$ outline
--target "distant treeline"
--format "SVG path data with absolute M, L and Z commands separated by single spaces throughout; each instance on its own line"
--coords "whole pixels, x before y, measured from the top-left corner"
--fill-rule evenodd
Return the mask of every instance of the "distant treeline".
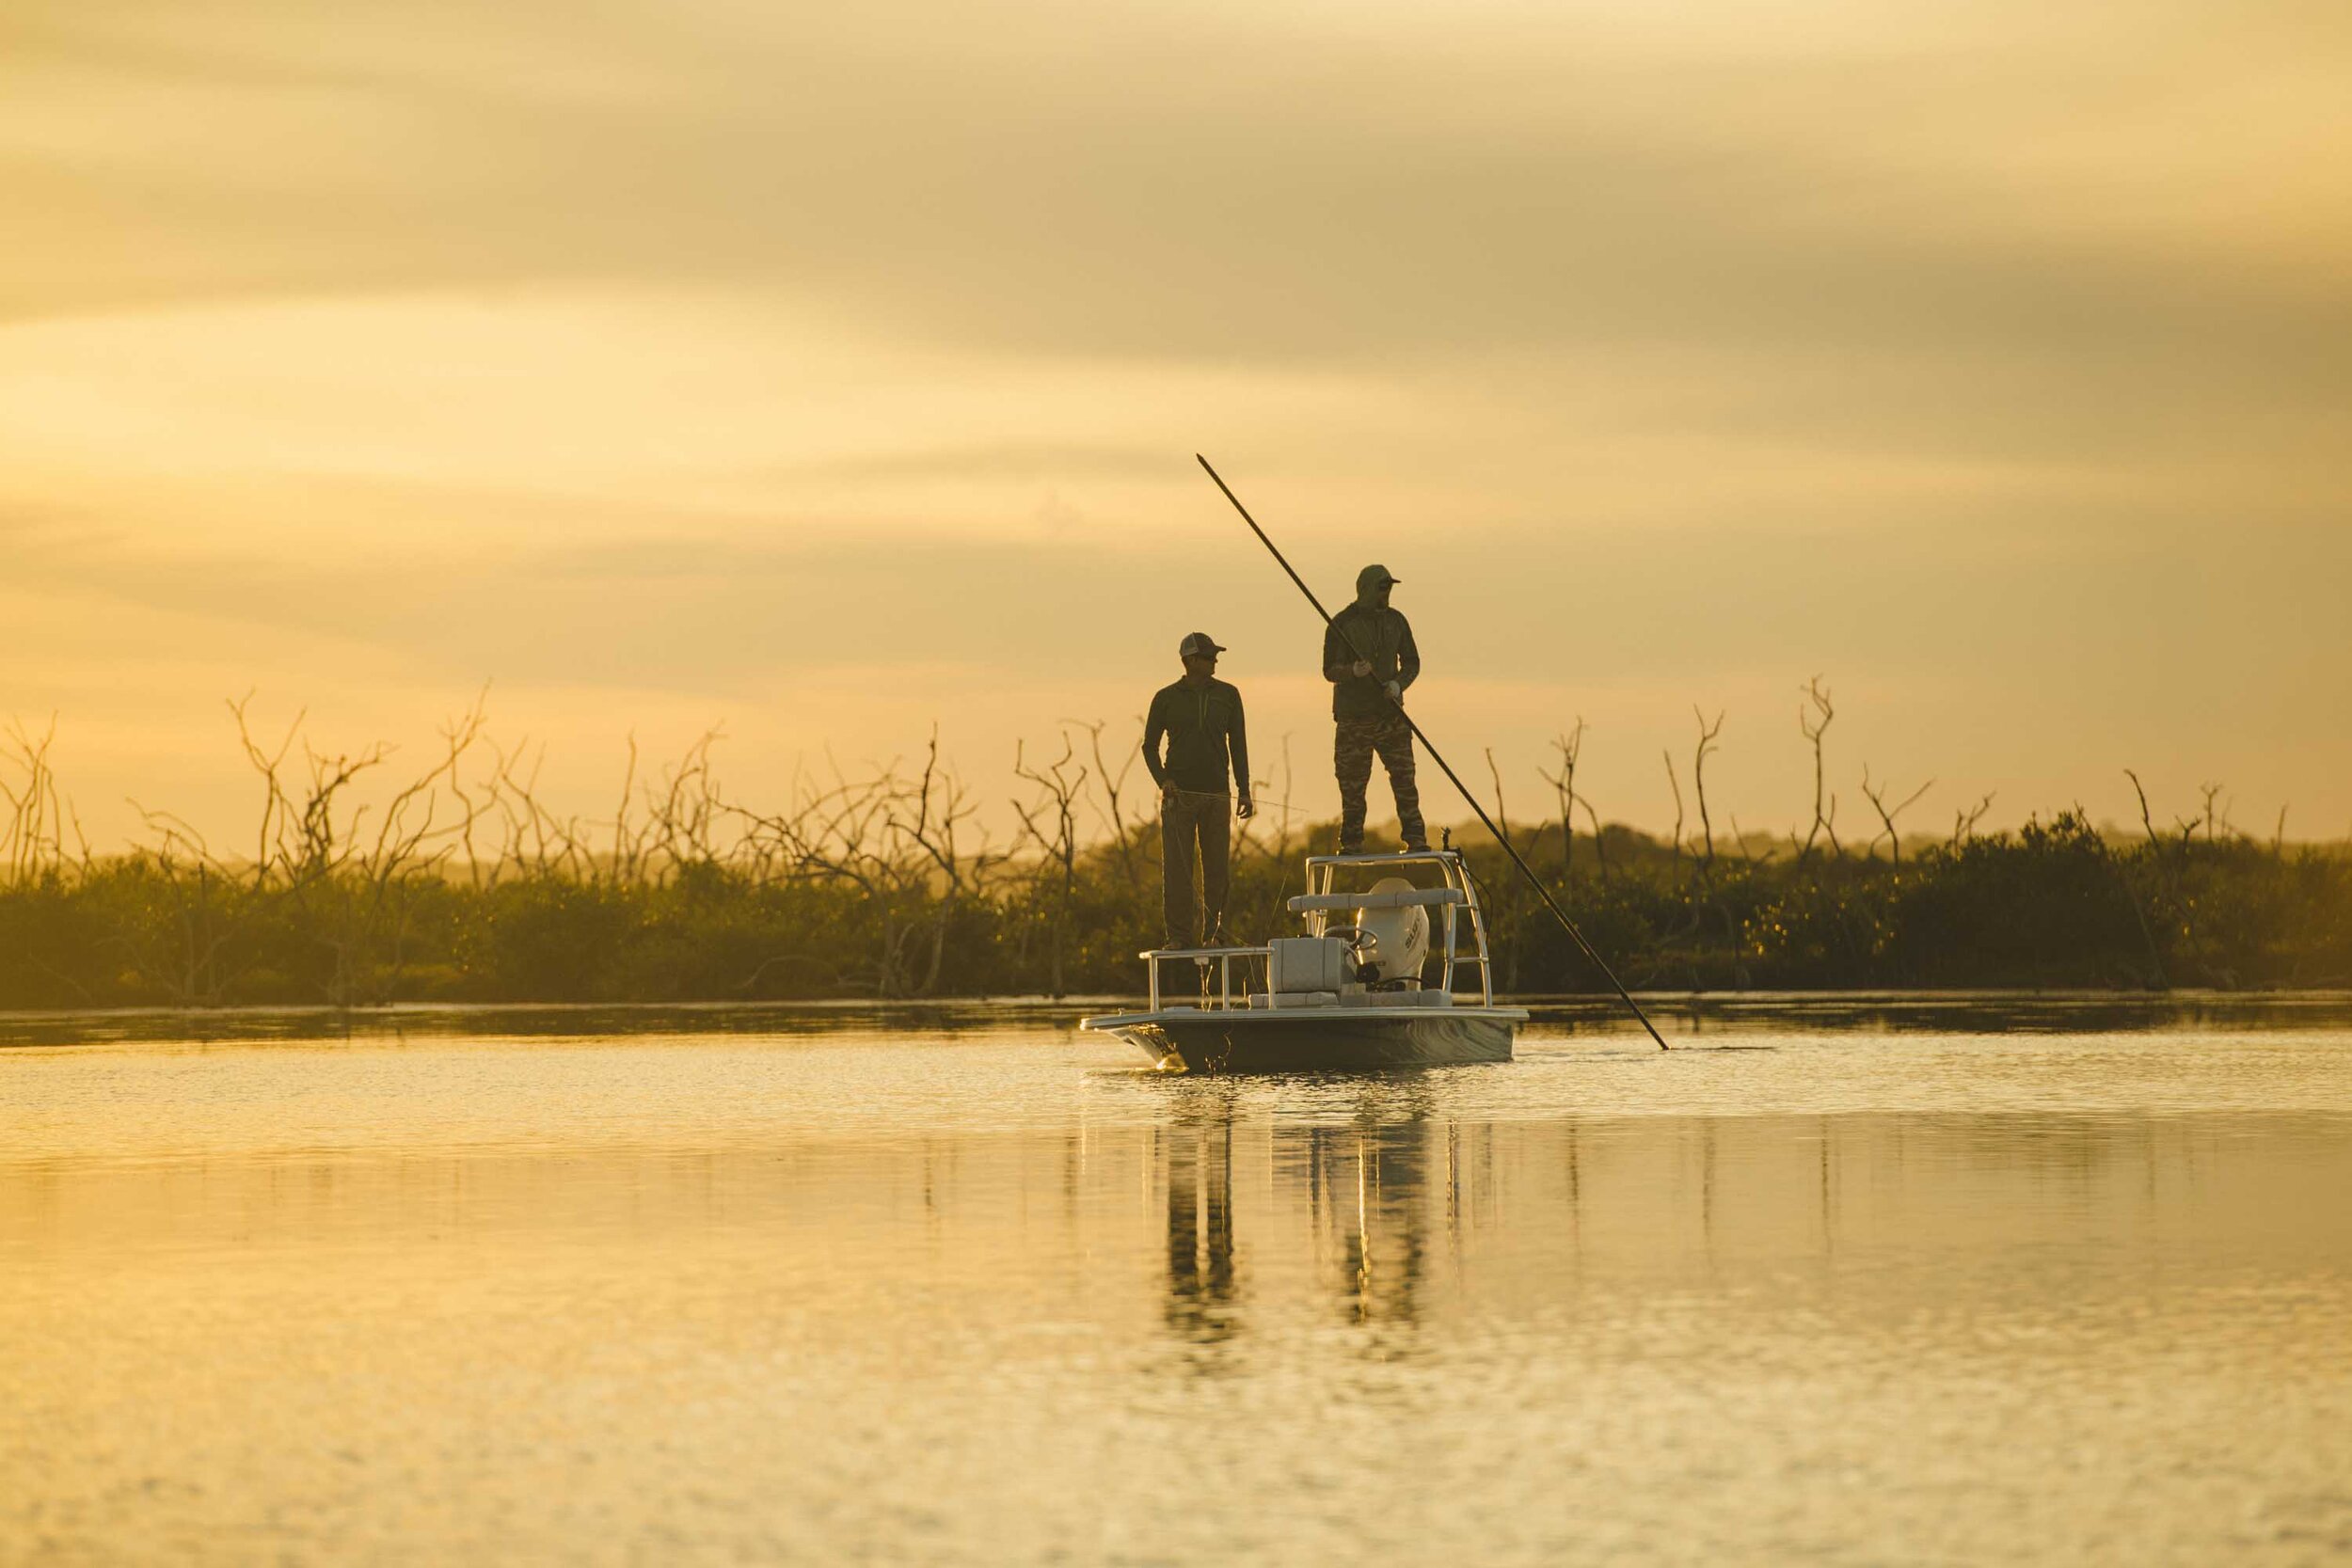
M 366 807 L 352 802 L 387 752 L 333 756 L 255 741 L 238 714 L 264 807 L 238 852 L 219 850 L 167 813 L 149 813 L 151 844 L 101 856 L 77 844 L 41 738 L 17 732 L 0 816 L 0 1007 L 700 1000 L 1129 993 L 1141 989 L 1136 952 L 1160 940 L 1158 843 L 1149 784 L 1101 724 L 1066 727 L 1048 760 L 1015 756 L 1010 841 L 982 835 L 974 788 L 937 756 L 795 783 L 781 807 L 753 807 L 721 793 L 705 741 L 646 783 L 630 773 L 612 819 L 559 818 L 537 802 L 526 759 L 490 744 L 478 709 L 452 724 L 437 765 Z M 1539 827 L 1502 818 L 1516 846 L 1629 986 L 1676 989 L 2316 987 L 2352 985 L 2352 859 L 2338 849 L 2253 840 L 2204 811 L 2129 836 L 2104 834 L 2071 809 L 2008 832 L 1977 832 L 1981 804 L 1932 841 L 1897 832 L 1900 811 L 1870 789 L 1883 830 L 1862 846 L 1840 841 L 1826 794 L 1809 829 L 1772 844 L 1716 827 L 1703 775 L 1713 732 L 1701 722 L 1695 831 L 1650 835 L 1603 821 L 1574 785 L 1581 732 L 1559 741 L 1560 770 L 1543 774 L 1559 810 Z M 1487 892 L 1502 990 L 1544 994 L 1604 989 L 1482 831 L 1456 834 Z M 1271 809 L 1237 835 L 1228 932 L 1247 942 L 1293 928 L 1282 901 L 1300 887 L 1300 856 L 1333 844 L 1334 825 L 1290 822 Z

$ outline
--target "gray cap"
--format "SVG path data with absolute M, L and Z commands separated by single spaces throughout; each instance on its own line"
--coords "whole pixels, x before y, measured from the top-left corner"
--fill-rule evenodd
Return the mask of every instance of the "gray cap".
M 1225 650 L 1222 645 L 1216 644 L 1207 633 L 1196 631 L 1185 636 L 1180 644 L 1180 657 L 1206 657 L 1220 654 Z
M 1360 594 L 1402 580 L 1393 576 L 1385 565 L 1375 563 L 1366 566 L 1359 572 L 1356 580 L 1357 593 Z

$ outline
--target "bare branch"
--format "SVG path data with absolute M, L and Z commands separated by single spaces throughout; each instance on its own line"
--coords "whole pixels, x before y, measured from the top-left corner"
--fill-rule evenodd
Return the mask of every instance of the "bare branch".
M 1831 829 L 1835 802 L 1827 816 L 1824 811 L 1825 770 L 1823 736 L 1836 716 L 1831 693 L 1817 673 L 1801 689 L 1806 701 L 1799 706 L 1800 730 L 1813 750 L 1815 781 L 1813 823 L 1799 852 L 1801 858 L 1810 853 L 1819 835 Z M 1830 832 L 1833 850 L 1842 854 L 1836 846 L 1834 832 Z
M 1973 806 L 1964 810 L 1956 810 L 1954 829 L 1947 848 L 1955 851 L 1972 837 L 1979 823 L 1989 810 L 1996 792 L 1989 792 Z
M 1865 765 L 1861 788 L 1883 824 L 1883 833 L 1890 845 L 1890 859 L 1899 864 L 1900 851 L 1898 820 L 1902 813 L 1918 800 L 1936 783 L 1932 778 L 1890 809 L 1884 798 L 1889 785 L 1882 784 L 1874 787 L 1870 781 L 1868 766 Z M 1864 850 L 1867 859 L 1874 848 L 1878 838 L 1875 834 Z
M 1703 829 L 1706 867 L 1711 868 L 1715 858 L 1715 849 L 1704 782 L 1704 765 L 1707 758 L 1717 747 L 1715 742 L 1724 721 L 1724 714 L 1722 710 L 1710 724 L 1695 705 L 1693 710 L 1699 732 L 1694 756 L 1694 790 Z
M 1577 801 L 1574 780 L 1587 726 L 1580 714 L 1573 729 L 1556 736 L 1551 744 L 1562 759 L 1558 773 L 1539 770 L 1539 774 L 1554 788 L 1562 833 L 1562 876 L 1565 880 L 1573 871 L 1573 809 Z
M 1677 868 L 1682 858 L 1683 845 L 1684 807 L 1675 763 L 1670 749 L 1665 749 L 1662 753 L 1675 802 L 1676 813 L 1673 838 L 1674 858 Z

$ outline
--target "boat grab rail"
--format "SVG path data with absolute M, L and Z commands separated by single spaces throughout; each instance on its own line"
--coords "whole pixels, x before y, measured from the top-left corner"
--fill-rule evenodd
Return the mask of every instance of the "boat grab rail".
M 1161 1011 L 1160 965 L 1162 961 L 1189 958 L 1204 969 L 1211 959 L 1217 960 L 1219 973 L 1218 1010 L 1230 1010 L 1233 1007 L 1232 985 L 1232 961 L 1236 958 L 1270 958 L 1271 947 L 1260 945 L 1158 949 L 1145 950 L 1137 955 L 1146 962 L 1149 986 L 1149 1011 Z
M 1286 905 L 1291 913 L 1363 909 L 1389 909 L 1468 904 L 1468 897 L 1460 889 L 1450 887 L 1375 892 L 1292 895 Z

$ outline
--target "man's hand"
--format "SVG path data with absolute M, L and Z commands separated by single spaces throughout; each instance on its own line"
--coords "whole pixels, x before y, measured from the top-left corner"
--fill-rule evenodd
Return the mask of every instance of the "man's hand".
M 1171 783 L 1163 783 L 1161 789 L 1161 799 L 1164 809 L 1171 809 L 1177 804 L 1177 786 Z
M 1369 676 L 1373 672 L 1373 666 L 1370 661 L 1359 658 L 1351 663 L 1350 673 L 1359 678 Z
M 1236 800 L 1236 817 L 1247 819 L 1254 816 L 1255 808 L 1254 800 L 1248 795 L 1243 794 Z
M 1401 682 L 1391 680 L 1384 684 L 1383 689 L 1389 701 L 1393 705 L 1401 706 L 1402 695 Z

